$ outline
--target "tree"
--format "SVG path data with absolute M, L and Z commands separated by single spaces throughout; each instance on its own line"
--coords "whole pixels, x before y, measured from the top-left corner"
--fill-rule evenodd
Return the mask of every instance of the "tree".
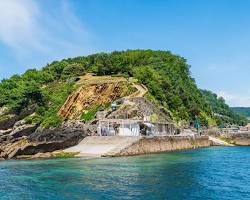
M 62 72 L 62 76 L 61 74 L 62 79 L 66 79 L 72 77 L 76 77 L 81 76 L 85 74 L 85 68 L 81 65 L 77 63 L 72 63 L 74 64 L 70 64 L 65 67 Z

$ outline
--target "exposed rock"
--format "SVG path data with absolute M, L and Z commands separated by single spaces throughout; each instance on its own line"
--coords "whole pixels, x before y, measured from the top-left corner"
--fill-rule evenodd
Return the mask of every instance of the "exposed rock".
M 18 138 L 23 136 L 27 136 L 31 135 L 37 128 L 37 125 L 33 124 L 25 124 L 14 128 L 14 131 L 11 132 L 10 135 L 11 136 L 14 138 Z
M 2 147 L 4 145 L 2 143 L 6 141 L 7 141 L 8 135 L 4 135 L 0 136 L 0 143 Z M 0 148 L 1 148 L 1 147 L 0 146 Z
M 0 130 L 0 136 L 2 136 L 7 135 L 11 133 L 13 129 L 8 129 L 6 130 Z
M 99 105 L 104 105 L 120 98 L 127 95 L 129 83 L 125 81 L 120 79 L 112 78 L 109 80 L 105 79 L 103 80 L 101 79 L 95 80 L 95 77 L 90 77 L 90 80 L 85 80 L 83 85 L 75 92 L 71 95 L 68 98 L 58 113 L 61 116 L 65 119 L 79 119 L 82 113 L 86 111 L 94 106 Z
M 232 133 L 222 134 L 221 137 L 222 138 L 228 142 L 235 145 L 244 146 L 250 146 L 250 132 L 243 132 L 239 133 Z
M 52 157 L 52 153 L 51 152 L 47 152 L 45 153 L 38 153 L 30 157 L 32 159 L 42 159 L 51 158 Z
M 13 114 L 9 114 L 1 116 L 0 117 L 0 130 L 4 130 L 12 128 L 14 124 L 18 121 L 19 117 L 17 115 Z
M 18 113 L 11 113 L 7 107 L 1 107 L 0 110 L 0 130 L 4 130 L 12 128 L 16 123 L 17 122 L 21 119 L 20 123 L 26 123 L 25 121 L 21 120 L 30 115 L 35 112 L 36 106 L 37 105 L 32 105 L 22 110 L 22 112 L 17 114 Z M 19 126 L 18 124 L 17 126 Z
M 5 158 L 12 157 L 8 155 L 10 155 L 14 154 L 15 156 L 15 151 L 21 146 L 23 146 L 27 144 L 28 143 L 26 139 L 27 137 L 28 136 L 34 132 L 36 131 L 37 125 L 33 124 L 26 124 L 28 123 L 24 120 L 19 120 L 21 121 L 18 121 L 14 124 L 12 129 L 2 130 L 0 132 L 0 157 Z
M 8 114 L 9 110 L 7 107 L 0 107 L 0 116 L 7 114 Z
M 121 101 L 117 102 L 120 103 L 120 107 L 115 111 L 110 114 L 106 117 L 112 119 L 116 118 L 127 119 L 127 118 L 132 119 L 136 119 L 150 121 L 166 122 L 171 122 L 169 115 L 169 113 L 167 113 L 160 109 L 143 97 L 131 97 L 127 98 L 123 98 Z
M 16 129 L 15 135 L 8 135 L 8 140 L 2 149 L 2 152 L 0 153 L 0 157 L 7 159 L 15 158 L 22 155 L 34 155 L 38 153 L 45 153 L 63 149 L 73 146 L 77 144 L 84 138 L 87 136 L 95 134 L 95 130 L 97 129 L 93 127 L 97 125 L 87 125 L 79 121 L 72 121 L 65 123 L 61 128 L 47 129 L 43 129 L 40 127 L 36 129 L 36 131 L 26 137 L 26 133 L 30 133 L 31 128 L 30 125 L 21 125 L 22 123 L 17 124 L 20 128 L 25 126 L 27 128 L 22 130 L 24 131 L 19 130 L 19 133 Z M 18 137 L 16 138 L 12 136 Z
M 37 107 L 38 106 L 34 104 L 32 105 L 31 105 L 21 111 L 21 113 L 19 113 L 19 119 L 22 119 L 34 113 Z
M 27 122 L 25 119 L 21 119 L 23 120 L 18 121 L 14 124 L 13 129 L 15 129 L 28 123 Z
M 98 111 L 96 114 L 96 118 L 98 119 L 102 119 L 106 118 L 107 114 L 108 116 L 108 111 Z
M 24 120 L 20 120 L 14 124 L 13 129 L 1 130 L 0 131 L 0 140 L 1 146 L 7 145 L 3 143 L 11 144 L 15 142 L 20 140 L 21 139 L 25 136 L 28 136 L 34 132 L 36 131 L 37 125 L 33 124 L 26 124 L 26 121 Z
M 204 135 L 207 135 L 212 136 L 216 138 L 221 139 L 230 144 L 242 146 L 250 146 L 250 132 L 224 132 L 217 128 L 211 128 L 213 129 L 208 129 L 204 131 L 203 132 Z
M 61 128 L 49 129 L 43 129 L 39 128 L 36 132 L 32 134 L 28 137 L 29 141 L 31 141 L 37 143 L 56 142 L 60 142 L 65 141 L 68 139 L 73 139 L 78 140 L 76 141 L 72 141 L 72 143 L 78 142 L 79 139 L 80 140 L 85 137 L 85 135 L 87 131 L 82 129 L 83 128 L 65 127 L 59 127 Z
M 143 97 L 133 97 L 135 98 L 130 98 L 129 100 L 134 103 L 138 105 L 139 106 L 139 110 L 143 111 L 144 116 L 151 116 L 155 114 L 158 116 L 158 121 L 171 121 L 169 115 L 171 115 L 164 110 L 165 109 L 160 109 L 152 103 L 145 98 Z

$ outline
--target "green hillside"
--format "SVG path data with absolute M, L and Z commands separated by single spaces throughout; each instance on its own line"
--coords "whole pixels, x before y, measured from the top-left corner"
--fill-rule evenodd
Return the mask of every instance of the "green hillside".
M 202 93 L 205 98 L 210 105 L 215 119 L 218 125 L 231 124 L 236 124 L 243 125 L 247 123 L 247 119 L 239 113 L 240 114 L 237 113 L 226 104 L 224 99 L 223 98 L 218 96 L 214 93 L 210 91 L 204 90 L 202 90 Z
M 231 109 L 235 112 L 248 118 L 248 121 L 250 121 L 250 107 L 232 107 Z
M 223 120 L 232 123 L 242 123 L 242 119 L 231 111 L 227 105 L 219 98 L 208 98 L 207 92 L 200 91 L 190 73 L 190 68 L 185 59 L 168 51 L 135 50 L 107 53 L 100 53 L 92 55 L 66 59 L 49 64 L 40 70 L 32 69 L 21 75 L 15 75 L 8 79 L 1 81 L 0 88 L 0 107 L 4 107 L 8 108 L 8 114 L 13 113 L 19 115 L 30 109 L 34 109 L 36 114 L 28 117 L 29 120 L 41 124 L 46 127 L 51 126 L 59 126 L 63 120 L 56 114 L 69 94 L 76 88 L 75 83 L 77 77 L 89 72 L 99 75 L 121 75 L 127 77 L 135 77 L 142 83 L 148 87 L 149 91 L 147 98 L 170 113 L 170 115 L 174 121 L 180 124 L 188 124 L 190 120 L 195 118 L 200 121 L 203 125 L 215 125 L 215 123 L 222 123 Z M 218 113 L 225 116 L 219 120 L 213 113 Z M 2 118 L 6 117 L 2 112 Z

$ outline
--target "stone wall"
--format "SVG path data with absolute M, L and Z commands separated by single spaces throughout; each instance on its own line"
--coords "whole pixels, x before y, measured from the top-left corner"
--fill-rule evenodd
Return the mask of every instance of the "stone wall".
M 236 133 L 222 134 L 221 137 L 222 138 L 229 142 L 229 143 L 240 146 L 250 146 L 250 132 L 244 132 L 240 133 Z
M 210 128 L 212 129 L 208 129 L 202 132 L 204 133 L 202 134 L 212 136 L 234 145 L 239 146 L 250 146 L 250 131 L 246 132 L 231 132 L 221 131 L 220 129 L 216 128 Z
M 113 155 L 108 155 L 111 156 L 125 156 L 136 155 L 154 153 L 171 151 L 189 149 L 197 148 L 202 147 L 207 147 L 211 146 L 211 140 L 210 142 L 207 136 L 192 137 L 190 136 L 165 136 L 163 137 L 144 137 L 142 138 L 137 142 L 128 147 Z
M 250 138 L 246 139 L 242 138 L 238 138 L 234 139 L 233 145 L 234 144 L 240 146 L 250 146 Z

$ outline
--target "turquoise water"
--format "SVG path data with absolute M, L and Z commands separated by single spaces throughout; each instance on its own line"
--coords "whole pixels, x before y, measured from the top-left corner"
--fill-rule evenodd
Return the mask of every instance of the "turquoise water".
M 20 200 L 25 199 L 52 199 L 54 200 L 73 199 L 163 199 L 177 200 L 183 199 L 187 200 L 192 199 L 235 199 L 239 200 L 244 199 L 250 199 L 250 147 L 218 147 L 176 152 L 133 157 L 94 159 L 66 159 L 50 160 L 28 161 L 4 161 L 0 162 L 0 199 Z

